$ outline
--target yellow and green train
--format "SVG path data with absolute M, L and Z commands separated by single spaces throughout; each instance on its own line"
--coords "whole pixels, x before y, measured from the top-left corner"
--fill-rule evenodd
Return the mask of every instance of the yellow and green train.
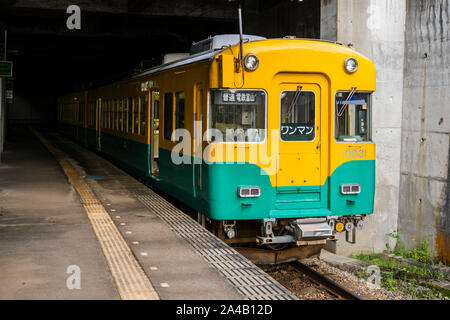
M 372 94 L 376 88 L 376 69 L 371 61 L 351 48 L 335 43 L 290 38 L 270 39 L 245 35 L 241 53 L 238 35 L 220 35 L 193 44 L 191 54 L 100 88 L 64 95 L 58 101 L 58 121 L 60 130 L 87 147 L 96 150 L 141 179 L 184 203 L 198 213 L 200 221 L 229 243 L 254 244 L 276 248 L 332 239 L 338 233 L 364 229 L 364 217 L 373 214 L 375 185 L 375 145 L 372 141 Z

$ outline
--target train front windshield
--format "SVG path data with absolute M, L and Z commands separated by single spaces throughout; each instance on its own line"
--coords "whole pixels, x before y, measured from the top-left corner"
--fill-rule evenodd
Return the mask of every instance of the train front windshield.
M 340 142 L 368 142 L 372 140 L 371 133 L 371 93 L 351 92 L 337 92 L 336 97 L 335 123 L 336 131 L 336 140 Z
M 231 143 L 235 142 L 242 143 L 256 143 L 263 142 L 266 137 L 266 95 L 264 91 L 248 90 L 211 90 L 211 100 L 209 113 L 210 117 L 209 121 L 210 137 L 210 142 L 221 143 L 219 142 Z

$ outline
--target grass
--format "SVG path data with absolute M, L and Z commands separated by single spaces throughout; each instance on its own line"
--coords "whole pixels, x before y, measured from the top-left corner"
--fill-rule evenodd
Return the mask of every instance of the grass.
M 450 297 L 450 292 L 428 282 L 431 280 L 441 280 L 444 276 L 431 267 L 436 260 L 436 256 L 429 250 L 429 241 L 423 241 L 420 247 L 410 250 L 406 250 L 404 245 L 399 236 L 397 231 L 389 235 L 397 240 L 396 248 L 390 248 L 388 244 L 386 246 L 388 253 L 393 253 L 394 255 L 412 259 L 420 264 L 405 264 L 395 259 L 386 258 L 386 256 L 374 253 L 368 254 L 363 253 L 350 256 L 353 258 L 364 262 L 368 265 L 376 265 L 380 268 L 381 274 L 381 280 L 380 284 L 383 288 L 394 291 L 398 291 L 417 299 L 437 299 L 443 297 Z M 357 277 L 367 279 L 370 275 L 366 273 L 360 273 Z
M 429 250 L 430 241 L 424 240 L 419 248 L 415 248 L 412 250 L 406 250 L 405 247 L 406 247 L 399 235 L 399 230 L 387 235 L 397 240 L 394 248 L 392 249 L 387 243 L 386 245 L 387 251 L 396 255 L 401 256 L 405 258 L 411 258 L 416 261 L 421 263 L 428 264 L 433 264 L 436 260 L 436 255 Z M 426 239 L 431 237 L 431 235 L 427 235 Z

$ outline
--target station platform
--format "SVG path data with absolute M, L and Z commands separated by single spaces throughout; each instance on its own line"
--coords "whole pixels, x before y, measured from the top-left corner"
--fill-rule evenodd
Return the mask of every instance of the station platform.
M 0 299 L 70 299 L 225 300 L 288 300 L 297 299 L 290 292 L 244 257 L 224 243 L 158 194 L 98 155 L 49 130 L 25 130 L 10 131 L 0 167 L 0 278 Z

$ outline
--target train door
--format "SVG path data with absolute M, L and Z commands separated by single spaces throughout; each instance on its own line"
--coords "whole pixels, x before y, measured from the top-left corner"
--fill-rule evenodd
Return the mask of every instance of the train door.
M 308 83 L 283 83 L 279 85 L 280 113 L 281 117 L 280 124 L 279 164 L 277 176 L 277 199 L 279 206 L 288 209 L 313 208 L 320 208 L 321 194 L 321 145 L 322 141 L 321 132 L 321 89 L 319 85 Z
M 152 89 L 151 92 L 150 117 L 150 151 L 150 173 L 154 178 L 159 178 L 159 111 L 160 93 L 158 89 Z
M 202 188 L 202 146 L 202 140 L 203 132 L 202 128 L 203 114 L 203 103 L 204 93 L 202 84 L 196 84 L 194 88 L 194 106 L 193 129 L 192 148 L 194 157 L 193 158 L 192 168 L 193 180 L 193 193 L 194 197 L 198 197 L 199 193 Z
M 101 140 L 102 126 L 103 120 L 102 113 L 103 115 L 102 108 L 102 101 L 101 99 L 97 99 L 96 104 L 96 119 L 97 117 L 96 126 L 96 146 L 98 151 L 101 151 Z

